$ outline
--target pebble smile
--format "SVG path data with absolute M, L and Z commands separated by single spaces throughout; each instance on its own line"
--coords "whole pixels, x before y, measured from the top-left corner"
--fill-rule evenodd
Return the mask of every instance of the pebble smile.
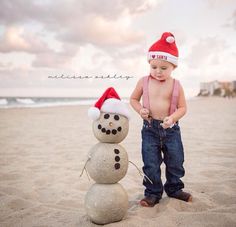
M 103 128 L 101 124 L 99 124 L 98 127 L 98 129 L 102 131 L 102 133 L 106 133 L 107 135 L 111 134 L 115 135 L 118 133 L 116 132 L 121 132 L 122 131 L 122 127 L 117 127 L 119 128 L 115 129 L 110 130 L 112 129 L 106 129 L 104 126 Z
M 101 132 L 106 134 L 108 135 L 112 134 L 115 135 L 118 133 L 116 132 L 120 132 L 122 131 L 122 127 L 118 127 L 117 129 L 107 129 L 100 124 L 98 126 L 99 131 L 100 129 L 101 131 Z M 118 115 L 114 115 L 114 119 L 115 121 L 119 121 L 120 119 L 120 117 Z M 104 119 L 108 120 L 111 116 L 108 114 L 106 114 L 102 117 L 104 117 Z M 109 123 L 110 128 L 113 124 L 113 122 L 109 122 Z

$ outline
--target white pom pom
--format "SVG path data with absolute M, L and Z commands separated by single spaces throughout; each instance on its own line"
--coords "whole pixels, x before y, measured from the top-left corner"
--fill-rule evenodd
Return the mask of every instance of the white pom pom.
M 166 39 L 166 40 L 168 43 L 172 43 L 176 40 L 175 39 L 173 36 L 168 36 Z
M 100 110 L 98 108 L 94 107 L 90 107 L 88 111 L 88 117 L 93 120 L 97 120 L 100 116 Z

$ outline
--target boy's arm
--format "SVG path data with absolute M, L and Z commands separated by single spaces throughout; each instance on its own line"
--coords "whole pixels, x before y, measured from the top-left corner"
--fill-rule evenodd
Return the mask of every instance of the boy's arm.
M 130 102 L 131 105 L 138 114 L 140 114 L 140 110 L 143 108 L 140 102 L 141 97 L 143 93 L 143 78 L 141 78 L 138 82 L 132 94 L 131 93 Z
M 170 116 L 173 120 L 173 122 L 176 122 L 184 116 L 187 111 L 186 99 L 185 98 L 183 87 L 180 84 L 179 98 L 177 106 L 177 110 Z

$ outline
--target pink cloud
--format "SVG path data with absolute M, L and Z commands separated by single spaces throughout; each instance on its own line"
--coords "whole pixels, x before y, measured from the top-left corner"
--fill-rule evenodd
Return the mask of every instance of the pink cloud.
M 209 37 L 199 40 L 193 45 L 191 50 L 190 50 L 186 60 L 187 65 L 192 68 L 204 67 L 204 64 L 206 68 L 206 66 L 215 65 L 219 63 L 221 54 L 227 46 L 225 41 L 217 38 L 215 37 Z
M 12 26 L 6 28 L 0 40 L 0 52 L 6 53 L 15 51 L 18 52 L 39 53 L 48 50 L 48 48 L 47 44 L 34 34 L 29 32 L 27 32 L 21 27 Z

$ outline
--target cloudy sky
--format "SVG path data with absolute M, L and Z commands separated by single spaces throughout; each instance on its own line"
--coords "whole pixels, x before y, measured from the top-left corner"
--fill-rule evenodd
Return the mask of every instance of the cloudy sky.
M 220 81 L 236 80 L 235 62 L 236 58 L 236 5 L 234 0 L 139 0 L 79 0 L 59 0 L 55 1 L 49 0 L 42 1 L 36 0 L 1 0 L 0 15 L 0 96 L 79 96 L 83 97 L 98 96 L 109 86 L 114 86 L 122 97 L 129 96 L 139 78 L 149 73 L 149 66 L 146 60 L 147 49 L 166 31 L 172 32 L 175 36 L 180 55 L 179 66 L 174 72 L 173 76 L 181 81 L 187 97 L 195 96 L 199 89 L 199 83 L 203 81 L 222 80 Z M 108 75 L 120 77 L 115 79 L 102 78 L 94 78 Z M 64 75 L 64 79 L 49 78 Z M 74 80 L 73 76 L 80 77 Z M 86 76 L 91 77 L 82 79 Z

